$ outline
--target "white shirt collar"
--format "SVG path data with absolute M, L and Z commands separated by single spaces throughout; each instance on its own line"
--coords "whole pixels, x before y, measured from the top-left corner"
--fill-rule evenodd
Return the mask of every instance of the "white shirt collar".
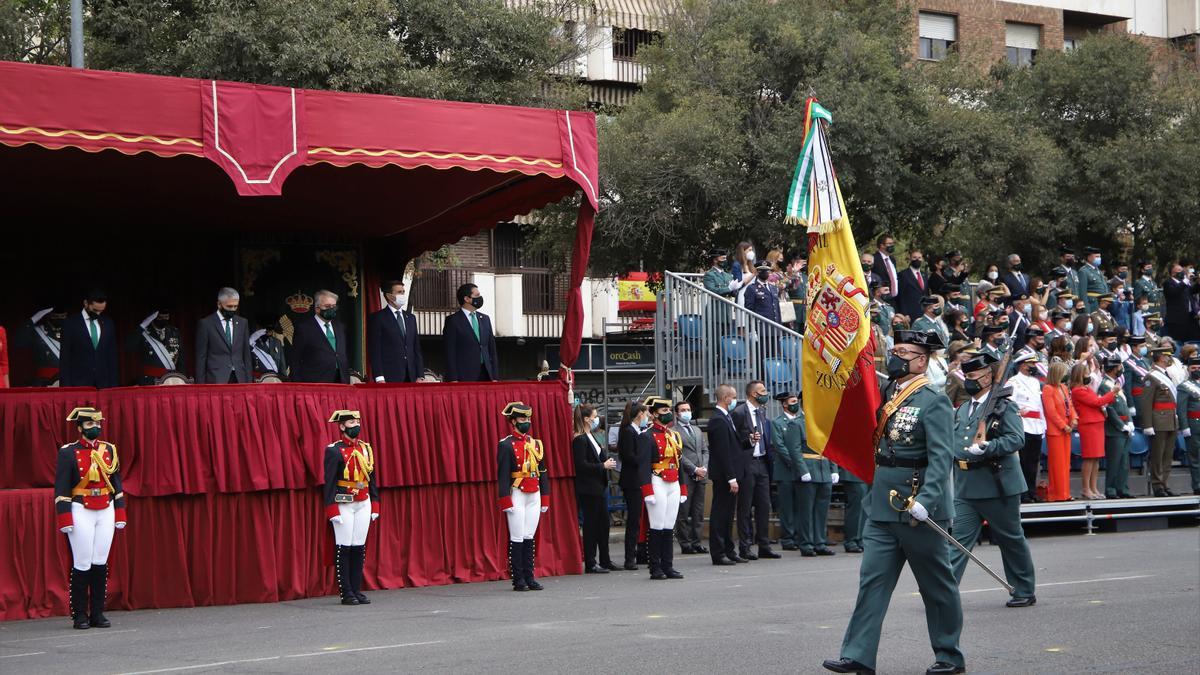
M 795 419 L 799 416 L 798 415 L 794 415 L 789 412 L 785 410 L 784 413 L 785 417 L 789 420 Z
M 728 416 L 730 414 L 728 410 L 719 406 L 716 406 L 716 409 Z
M 90 320 L 90 317 L 86 309 L 81 310 L 81 312 L 83 318 L 86 322 Z
M 460 311 L 465 315 L 468 320 L 469 322 L 471 318 L 471 315 L 475 313 L 464 308 L 461 308 Z M 476 312 L 478 311 L 477 309 Z
M 972 400 L 977 406 L 983 404 L 987 400 L 990 395 L 992 390 L 988 389 L 987 391 L 983 393 L 982 398 L 972 399 Z

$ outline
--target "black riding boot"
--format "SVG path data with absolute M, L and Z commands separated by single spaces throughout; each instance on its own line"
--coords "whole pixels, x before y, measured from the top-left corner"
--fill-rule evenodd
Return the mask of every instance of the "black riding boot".
M 111 622 L 103 614 L 106 596 L 108 570 L 107 565 L 93 565 L 89 571 L 90 579 L 90 610 L 89 623 L 91 627 L 107 628 L 111 626 Z
M 524 561 L 524 550 L 523 542 L 514 542 L 510 540 L 508 543 L 509 565 L 513 588 L 514 591 L 525 591 L 529 590 L 525 580 Z
M 359 603 L 352 590 L 352 579 L 350 568 L 351 547 L 337 545 L 335 549 L 335 567 L 339 591 L 341 595 L 341 604 L 346 605 L 358 605 Z
M 670 579 L 682 579 L 683 575 L 673 568 L 674 544 L 672 534 L 672 530 L 661 530 L 660 540 L 661 554 L 661 565 L 663 573 Z
M 652 529 L 647 533 L 647 543 L 649 563 L 650 578 L 654 580 L 661 580 L 667 578 L 662 566 L 661 531 Z
M 81 571 L 71 566 L 69 580 L 69 600 L 74 629 L 88 629 L 90 626 L 87 614 L 88 608 L 89 582 L 90 571 Z
M 534 576 L 534 569 L 536 558 L 536 547 L 533 539 L 527 539 L 523 541 L 524 556 L 523 558 L 525 575 L 524 576 L 527 587 L 531 590 L 538 591 L 543 590 L 543 586 L 537 582 Z
M 352 550 L 351 567 L 350 569 L 353 594 L 360 604 L 370 604 L 371 601 L 361 592 L 365 559 L 365 545 L 348 547 Z

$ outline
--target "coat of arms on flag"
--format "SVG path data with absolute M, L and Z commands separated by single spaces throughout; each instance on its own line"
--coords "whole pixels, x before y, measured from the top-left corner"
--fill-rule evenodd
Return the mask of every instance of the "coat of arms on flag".
M 815 269 L 810 276 L 810 289 L 814 289 L 809 300 L 810 310 L 807 323 L 806 338 L 813 349 L 817 351 L 829 369 L 830 373 L 843 379 L 842 368 L 846 357 L 855 358 L 858 350 L 849 349 L 856 341 L 864 323 L 861 318 L 866 312 L 868 300 L 864 291 L 854 283 L 854 279 L 843 275 L 832 262 L 821 269 Z

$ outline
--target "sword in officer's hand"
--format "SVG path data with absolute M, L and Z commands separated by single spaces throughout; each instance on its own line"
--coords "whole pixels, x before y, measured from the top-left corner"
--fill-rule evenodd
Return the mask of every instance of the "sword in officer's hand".
M 1014 587 L 989 567 L 929 517 L 921 522 L 914 518 L 911 524 L 915 525 L 918 522 L 924 523 L 953 545 L 1004 587 L 1011 595 L 1014 591 Z M 889 505 L 896 511 L 908 511 L 915 499 L 913 495 L 901 500 L 898 490 L 891 490 L 889 494 Z

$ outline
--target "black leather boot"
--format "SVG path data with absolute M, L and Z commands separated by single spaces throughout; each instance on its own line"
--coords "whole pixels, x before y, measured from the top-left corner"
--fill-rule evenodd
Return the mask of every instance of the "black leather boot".
M 525 573 L 524 576 L 526 584 L 529 590 L 538 591 L 543 590 L 543 586 L 537 582 L 534 576 L 534 570 L 536 559 L 536 547 L 534 539 L 527 539 L 522 542 L 524 551 L 523 554 L 523 560 Z
M 353 594 L 360 604 L 370 604 L 371 601 L 361 592 L 365 559 L 365 545 L 348 547 L 352 550 L 350 575 L 351 573 L 352 591 Z
M 510 574 L 514 591 L 528 591 L 529 589 L 525 581 L 524 554 L 524 542 L 514 542 L 510 540 L 508 543 L 509 563 Z
M 335 569 L 339 591 L 341 595 L 341 603 L 344 605 L 358 605 L 360 601 L 353 595 L 349 561 L 351 547 L 347 546 L 335 546 Z
M 105 628 L 110 627 L 111 623 L 103 614 L 106 596 L 108 570 L 107 565 L 93 565 L 89 571 L 90 605 L 89 626 L 94 627 Z
M 685 576 L 673 568 L 674 544 L 671 530 L 662 530 L 660 535 L 661 559 L 661 569 L 668 579 L 681 579 Z
M 662 540 L 661 531 L 652 529 L 648 531 L 647 540 L 647 545 L 649 561 L 650 578 L 653 580 L 663 580 L 667 578 L 663 568 L 661 539 Z
M 69 601 L 74 629 L 87 629 L 91 626 L 87 615 L 88 603 L 90 570 L 86 572 L 78 570 L 72 566 L 69 575 Z

